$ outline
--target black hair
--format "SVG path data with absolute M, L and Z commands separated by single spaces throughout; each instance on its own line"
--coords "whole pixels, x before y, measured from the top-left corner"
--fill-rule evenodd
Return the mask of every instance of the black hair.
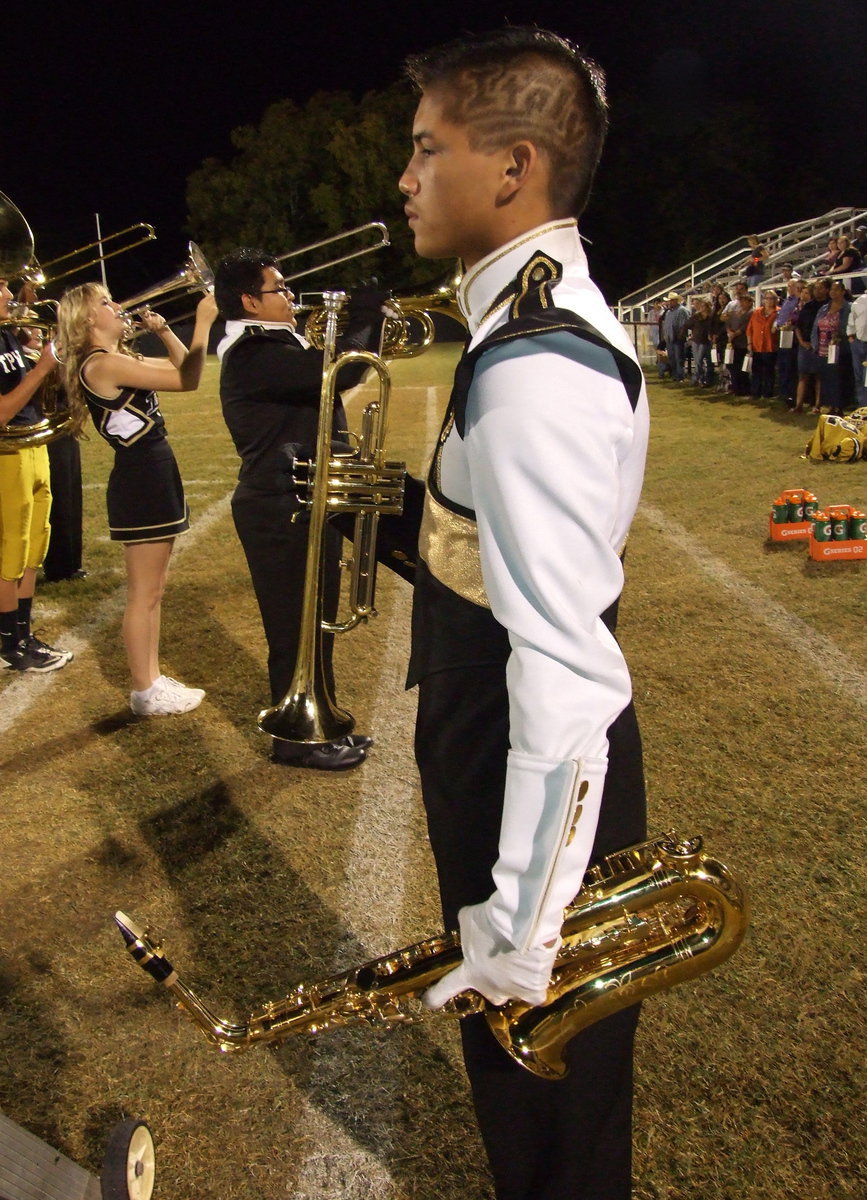
M 215 273 L 214 294 L 220 314 L 226 320 L 246 318 L 247 314 L 241 298 L 244 294 L 257 295 L 262 289 L 262 270 L 267 267 L 279 267 L 276 257 L 260 249 L 241 247 L 224 257 L 219 264 Z

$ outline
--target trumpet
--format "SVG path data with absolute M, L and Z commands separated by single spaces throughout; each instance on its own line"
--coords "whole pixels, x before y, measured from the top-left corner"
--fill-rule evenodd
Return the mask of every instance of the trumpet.
M 402 513 L 405 463 L 385 461 L 384 446 L 390 385 L 388 368 L 380 357 L 366 351 L 348 351 L 336 356 L 337 318 L 347 296 L 340 291 L 323 294 L 327 318 L 315 458 L 302 465 L 307 486 L 306 504 L 309 511 L 309 527 L 301 621 L 296 662 L 289 690 L 279 704 L 262 710 L 258 717 L 258 729 L 278 739 L 297 743 L 322 744 L 350 734 L 355 724 L 352 714 L 338 707 L 329 689 L 322 666 L 322 631 L 345 632 L 374 614 L 375 548 L 379 515 Z M 323 620 L 322 573 L 322 550 L 327 516 L 337 511 L 355 515 L 350 593 L 350 617 L 345 623 L 328 623 Z M 379 377 L 379 396 L 366 405 L 356 448 L 344 454 L 331 453 L 331 431 L 338 373 L 345 364 L 363 362 L 373 368 Z
M 749 900 L 743 884 L 726 866 L 703 851 L 702 837 L 685 838 L 671 832 L 608 855 L 586 873 L 581 891 L 564 913 L 561 942 L 543 1006 L 531 1006 L 516 1000 L 497 1007 L 472 990 L 462 992 L 437 1012 L 454 1018 L 482 1012 L 495 1038 L 515 1062 L 541 1078 L 557 1080 L 569 1071 L 563 1052 L 573 1037 L 588 1026 L 655 993 L 705 973 L 729 957 L 743 940 L 749 918 Z M 384 1028 L 417 1021 L 425 1014 L 420 1001 L 421 993 L 461 962 L 460 938 L 445 932 L 320 982 L 300 985 L 286 998 L 265 1004 L 241 1024 L 218 1018 L 181 979 L 150 933 L 121 911 L 114 918 L 132 958 L 156 981 L 163 984 L 211 1042 L 227 1053 L 301 1034 L 313 1035 L 360 1023 Z

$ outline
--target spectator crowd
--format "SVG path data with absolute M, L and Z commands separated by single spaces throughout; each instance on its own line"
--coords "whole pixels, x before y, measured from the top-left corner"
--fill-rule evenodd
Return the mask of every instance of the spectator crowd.
M 842 235 L 831 239 L 820 264 L 813 267 L 813 278 L 802 279 L 792 263 L 783 263 L 773 287 L 762 288 L 768 256 L 758 237 L 749 238 L 750 252 L 741 275 L 728 291 L 719 283 L 713 283 L 708 294 L 685 297 L 673 292 L 651 307 L 651 338 L 656 343 L 659 378 L 718 390 L 738 396 L 771 399 L 781 396 L 789 412 L 836 413 L 867 405 L 867 296 L 864 277 L 850 278 L 867 264 L 867 228 L 859 225 L 852 239 Z

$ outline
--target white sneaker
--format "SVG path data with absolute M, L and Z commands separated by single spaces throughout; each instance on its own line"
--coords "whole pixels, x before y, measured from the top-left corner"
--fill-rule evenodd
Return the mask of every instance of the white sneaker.
M 172 715 L 190 711 L 198 707 L 206 693 L 203 689 L 189 688 L 169 677 L 160 676 L 146 692 L 132 692 L 130 696 L 130 706 L 134 714 L 142 716 L 163 715 Z

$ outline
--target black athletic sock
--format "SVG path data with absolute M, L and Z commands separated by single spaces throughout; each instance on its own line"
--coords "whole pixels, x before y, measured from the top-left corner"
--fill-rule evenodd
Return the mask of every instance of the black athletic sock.
M 18 613 L 16 609 L 8 612 L 0 612 L 0 648 L 4 652 L 14 650 L 18 642 Z
M 19 598 L 17 612 L 18 640 L 23 641 L 30 637 L 31 625 L 32 597 Z

